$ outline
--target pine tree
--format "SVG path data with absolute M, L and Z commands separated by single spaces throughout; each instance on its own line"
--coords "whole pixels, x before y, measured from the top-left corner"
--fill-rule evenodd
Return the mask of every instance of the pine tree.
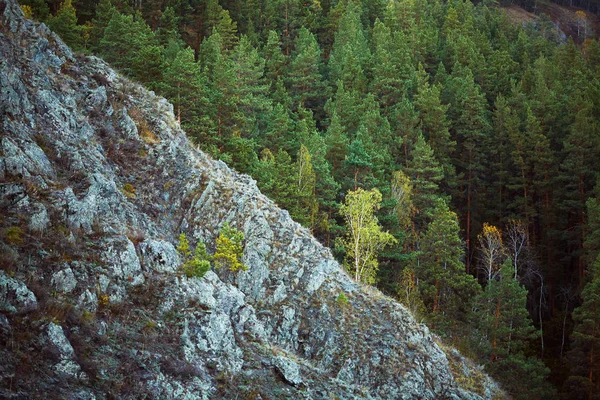
M 306 146 L 301 145 L 297 158 L 297 196 L 299 207 L 305 211 L 306 220 L 302 221 L 297 221 L 313 230 L 315 226 L 318 213 L 318 204 L 316 198 L 316 177 L 311 160 L 311 156 Z
M 263 50 L 265 61 L 265 77 L 268 81 L 270 85 L 270 92 L 272 93 L 275 91 L 275 87 L 278 80 L 283 74 L 284 69 L 289 59 L 282 53 L 280 35 L 275 31 L 269 30 L 267 42 Z
M 401 74 L 397 60 L 394 53 L 394 46 L 392 38 L 391 30 L 383 24 L 380 20 L 376 20 L 373 30 L 373 37 L 372 42 L 374 43 L 373 62 L 373 78 L 370 83 L 370 91 L 376 95 L 384 111 L 393 106 L 407 94 L 407 84 L 408 80 Z
M 245 271 L 249 268 L 243 263 L 241 259 L 243 255 L 243 244 L 244 236 L 242 232 L 232 227 L 227 222 L 222 226 L 216 241 L 216 250 L 212 257 L 216 269 L 225 268 L 232 272 Z
M 511 154 L 513 149 L 510 143 L 510 138 L 517 135 L 520 128 L 520 118 L 509 104 L 507 100 L 503 96 L 499 95 L 495 102 L 495 107 L 493 117 L 493 121 L 494 131 L 489 140 L 489 147 L 491 151 L 489 163 L 494 180 L 490 184 L 495 201 L 491 205 L 495 211 L 495 216 L 500 220 L 507 218 L 509 200 L 510 197 L 507 188 L 509 181 L 514 175 L 511 168 L 512 160 Z
M 588 270 L 587 282 L 581 293 L 581 305 L 573 311 L 575 326 L 571 336 L 572 346 L 566 358 L 570 367 L 570 375 L 564 384 L 565 392 L 568 399 L 597 399 L 600 392 L 600 367 L 598 362 L 600 355 L 600 200 L 600 185 L 596 185 L 596 196 L 589 198 L 587 204 L 588 223 L 585 243 L 586 259 L 591 261 Z
M 171 43 L 181 45 L 181 40 L 178 27 L 179 23 L 179 18 L 172 7 L 167 6 L 161 15 L 158 28 L 156 34 L 159 44 L 163 46 L 167 46 Z
M 101 40 L 104 35 L 104 31 L 112 17 L 112 13 L 116 12 L 116 8 L 112 5 L 111 0 L 100 0 L 96 7 L 94 20 L 92 18 L 92 27 L 90 34 L 89 45 L 92 51 L 96 52 L 100 51 L 99 45 Z
M 373 180 L 372 172 L 373 166 L 373 158 L 369 152 L 372 148 L 372 142 L 365 127 L 361 127 L 355 138 L 350 144 L 348 148 L 348 155 L 345 161 L 346 165 L 353 171 L 353 186 L 355 190 L 360 186 L 368 186 Z
M 64 42 L 70 47 L 76 50 L 82 49 L 83 45 L 82 34 L 82 27 L 77 24 L 77 20 L 76 9 L 74 8 L 71 0 L 64 0 L 61 4 L 55 16 L 49 18 L 47 22 L 49 28 L 59 35 Z
M 238 106 L 238 79 L 234 71 L 234 65 L 225 54 L 220 34 L 216 31 L 203 41 L 200 54 L 202 73 L 203 78 L 206 82 L 205 92 L 208 104 L 203 111 L 201 123 L 202 137 L 198 138 L 203 147 L 216 156 L 224 156 L 231 158 L 233 151 L 232 147 L 233 139 L 240 136 L 240 130 L 244 123 L 244 117 Z
M 104 35 L 100 41 L 99 46 L 99 50 L 104 59 L 127 74 L 141 80 L 145 79 L 144 67 L 147 61 L 145 58 L 153 49 L 157 44 L 156 38 L 150 28 L 139 15 L 135 17 L 131 15 L 125 15 L 115 11 L 111 14 L 111 18 L 104 31 Z M 155 70 L 162 60 L 151 59 L 152 66 L 152 70 Z
M 162 94 L 169 99 L 174 106 L 175 115 L 180 123 L 192 134 L 197 133 L 197 124 L 202 111 L 199 106 L 206 100 L 201 97 L 203 91 L 203 87 L 205 83 L 200 72 L 200 67 L 194 59 L 194 51 L 189 47 L 178 52 L 175 58 L 171 63 L 167 64 L 164 70 L 162 83 L 159 88 Z
M 456 142 L 450 138 L 449 125 L 446 115 L 449 105 L 443 105 L 440 98 L 441 94 L 441 89 L 440 85 L 430 85 L 424 71 L 420 65 L 418 84 L 418 89 L 414 99 L 414 103 L 415 107 L 419 113 L 420 127 L 424 137 L 427 141 L 437 159 L 444 170 L 444 175 L 447 181 L 453 181 L 455 172 L 454 167 L 451 163 L 451 157 L 454 152 L 456 146 Z
M 322 80 L 321 51 L 314 35 L 303 26 L 299 31 L 299 35 L 295 42 L 295 53 L 292 57 L 292 59 L 287 76 L 287 81 L 289 89 L 289 93 L 293 100 L 295 107 L 302 107 L 310 109 L 314 112 L 320 113 L 327 95 L 326 86 Z
M 257 137 L 259 141 L 259 145 L 273 149 L 282 149 L 289 153 L 298 148 L 299 145 L 297 136 L 294 130 L 294 124 L 286 107 L 279 103 L 275 103 L 268 118 L 264 134 Z
M 234 95 L 237 100 L 237 108 L 244 116 L 243 125 L 239 125 L 240 135 L 247 137 L 255 131 L 263 130 L 267 112 L 269 112 L 272 104 L 268 98 L 268 84 L 264 78 L 264 68 L 265 62 L 256 49 L 252 45 L 247 37 L 243 35 L 240 40 L 239 43 L 231 53 L 232 73 L 237 79 Z
M 573 313 L 573 318 L 576 324 L 573 333 L 571 334 L 572 348 L 568 355 L 570 367 L 570 375 L 564 385 L 569 399 L 582 399 L 595 400 L 600 398 L 600 365 L 598 361 L 600 354 L 600 257 L 597 258 L 590 268 L 590 279 L 581 294 L 582 303 Z
M 327 147 L 326 157 L 332 168 L 332 173 L 335 181 L 342 183 L 344 179 L 345 169 L 345 160 L 348 153 L 349 140 L 346 131 L 338 114 L 334 112 L 329 126 L 327 130 L 325 138 Z
M 336 86 L 340 80 L 347 90 L 353 90 L 363 93 L 366 91 L 367 80 L 366 76 L 370 69 L 370 63 L 371 55 L 366 37 L 361 21 L 361 12 L 359 7 L 354 1 L 348 1 L 340 18 L 335 38 L 329 59 L 330 82 Z
M 595 182 L 595 172 L 599 170 L 598 162 L 598 154 L 600 154 L 600 126 L 593 115 L 590 102 L 583 102 L 583 106 L 577 113 L 564 142 L 563 152 L 565 157 L 560 167 L 560 180 L 563 185 L 564 193 L 560 207 L 568 217 L 567 241 L 570 257 L 574 257 L 577 264 L 579 281 L 583 282 L 584 268 L 585 264 L 582 259 L 585 219 L 585 203 Z
M 517 399 L 528 399 L 532 397 L 548 399 L 554 398 L 555 394 L 554 390 L 545 380 L 549 371 L 539 359 L 527 355 L 527 342 L 540 334 L 534 328 L 526 307 L 527 291 L 513 277 L 514 273 L 511 259 L 507 259 L 503 264 L 497 276 L 488 282 L 482 294 L 474 299 L 472 319 L 476 329 L 475 333 L 483 345 L 474 348 L 480 353 L 481 358 L 489 360 L 485 366 L 488 371 L 498 377 L 507 391 Z
M 412 221 L 423 228 L 423 221 L 431 218 L 437 203 L 439 184 L 443 177 L 443 172 L 433 154 L 433 152 L 429 146 L 425 141 L 422 135 L 418 135 L 415 145 L 410 154 L 410 159 L 406 168 L 405 172 L 411 181 L 413 189 L 413 201 L 415 208 L 415 212 L 420 216 Z
M 432 222 L 428 224 L 427 229 L 422 236 L 420 242 L 420 253 L 418 265 L 416 271 L 418 277 L 423 299 L 428 310 L 431 320 L 435 327 L 446 333 L 455 332 L 466 322 L 469 302 L 480 291 L 480 287 L 472 276 L 465 273 L 464 265 L 462 261 L 464 257 L 464 247 L 459 235 L 460 230 L 456 214 L 450 211 L 445 201 L 441 199 L 435 199 Z
M 454 196 L 461 203 L 460 211 L 464 214 L 466 236 L 467 254 L 466 259 L 467 271 L 470 271 L 470 260 L 472 248 L 471 242 L 474 234 L 473 225 L 480 222 L 478 213 L 483 209 L 477 194 L 482 182 L 482 171 L 484 167 L 481 149 L 483 140 L 490 128 L 485 99 L 475 82 L 471 71 L 467 68 L 455 64 L 452 76 L 448 85 L 452 95 L 451 131 L 456 139 L 457 147 L 453 162 L 457 166 L 458 182 L 461 191 Z

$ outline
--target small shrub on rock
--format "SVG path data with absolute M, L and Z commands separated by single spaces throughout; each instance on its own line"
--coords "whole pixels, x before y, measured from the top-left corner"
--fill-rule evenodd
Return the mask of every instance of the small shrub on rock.
M 183 265 L 183 270 L 184 274 L 188 277 L 198 277 L 198 278 L 202 277 L 210 270 L 211 266 L 210 262 L 207 260 L 198 260 L 194 258 Z
M 124 185 L 122 193 L 129 199 L 133 199 L 132 200 L 136 198 L 136 190 L 134 186 L 132 184 L 128 183 Z
M 344 292 L 340 292 L 336 300 L 337 304 L 342 308 L 344 308 L 348 303 L 348 299 Z
M 249 268 L 241 262 L 243 251 L 243 243 L 244 237 L 243 233 L 232 227 L 226 222 L 221 230 L 219 236 L 216 240 L 216 250 L 212 258 L 213 258 L 216 268 L 220 268 L 225 267 L 234 272 L 241 270 L 245 271 Z
M 177 250 L 183 259 L 182 270 L 185 275 L 190 278 L 194 277 L 201 278 L 210 270 L 211 266 L 205 244 L 201 241 L 198 242 L 193 255 L 190 249 L 189 241 L 183 232 L 179 237 L 179 243 L 177 247 Z
M 5 229 L 4 233 L 4 237 L 7 243 L 14 245 L 18 245 L 23 243 L 24 230 L 21 227 L 17 226 L 13 226 L 6 229 Z

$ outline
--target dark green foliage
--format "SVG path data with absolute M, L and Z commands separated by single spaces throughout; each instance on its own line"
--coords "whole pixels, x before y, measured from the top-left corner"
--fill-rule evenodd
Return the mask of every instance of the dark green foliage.
M 104 34 L 99 44 L 99 51 L 105 60 L 126 73 L 147 83 L 153 83 L 160 79 L 161 52 L 158 46 L 154 33 L 144 21 L 139 14 L 132 16 L 113 11 L 105 29 Z
M 77 19 L 76 10 L 73 6 L 71 0 L 64 0 L 55 16 L 50 17 L 47 21 L 48 27 L 58 34 L 66 44 L 76 50 L 80 50 L 83 45 L 83 40 L 82 36 L 83 28 L 82 26 L 77 25 Z
M 428 311 L 429 318 L 436 327 L 448 333 L 460 331 L 467 318 L 468 305 L 471 299 L 480 292 L 480 287 L 472 276 L 465 273 L 463 261 L 464 251 L 463 243 L 459 236 L 459 227 L 456 214 L 450 211 L 444 200 L 436 199 L 432 205 L 432 220 L 420 240 L 420 251 L 415 269 L 420 281 L 422 296 Z
M 528 355 L 528 341 L 536 337 L 539 333 L 534 328 L 526 307 L 527 290 L 514 278 L 514 271 L 511 260 L 507 259 L 495 279 L 488 281 L 483 293 L 474 299 L 472 318 L 477 331 L 475 335 L 480 337 L 480 346 L 476 349 L 483 360 L 489 360 L 486 365 L 486 369 L 499 378 L 514 397 L 518 399 L 529 399 L 532 395 L 538 398 L 554 398 L 555 392 L 545 380 L 549 371 L 539 359 Z M 523 387 L 520 376 L 527 376 L 527 387 Z
M 314 110 L 321 110 L 324 104 L 327 94 L 326 86 L 323 81 L 322 70 L 321 51 L 314 35 L 307 29 L 303 27 L 299 30 L 299 35 L 295 42 L 295 53 L 292 57 L 287 78 L 290 95 L 294 103 L 294 107 L 302 107 Z

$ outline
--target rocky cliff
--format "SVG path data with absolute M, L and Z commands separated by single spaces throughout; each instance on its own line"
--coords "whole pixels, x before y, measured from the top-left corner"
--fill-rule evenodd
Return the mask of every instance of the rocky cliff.
M 187 399 L 229 398 L 248 399 L 300 398 L 313 399 L 477 399 L 503 396 L 494 383 L 455 351 L 445 348 L 399 304 L 375 290 L 353 282 L 324 247 L 258 190 L 254 181 L 195 149 L 178 125 L 169 102 L 125 79 L 98 58 L 75 55 L 45 26 L 24 19 L 14 0 L 0 1 L 0 397 L 88 399 L 120 398 Z M 202 239 L 211 249 L 221 226 L 227 222 L 245 233 L 244 261 L 250 268 L 245 272 L 210 271 L 202 278 L 188 278 L 180 272 L 181 261 L 174 247 L 179 232 L 185 232 L 193 244 Z M 349 302 L 336 301 L 342 292 Z

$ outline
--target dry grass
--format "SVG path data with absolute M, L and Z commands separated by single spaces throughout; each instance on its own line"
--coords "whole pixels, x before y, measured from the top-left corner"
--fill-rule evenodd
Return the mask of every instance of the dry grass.
M 131 117 L 135 123 L 138 130 L 139 135 L 145 143 L 151 145 L 156 144 L 160 142 L 160 140 L 156 134 L 152 130 L 140 109 L 133 106 L 128 112 Z

